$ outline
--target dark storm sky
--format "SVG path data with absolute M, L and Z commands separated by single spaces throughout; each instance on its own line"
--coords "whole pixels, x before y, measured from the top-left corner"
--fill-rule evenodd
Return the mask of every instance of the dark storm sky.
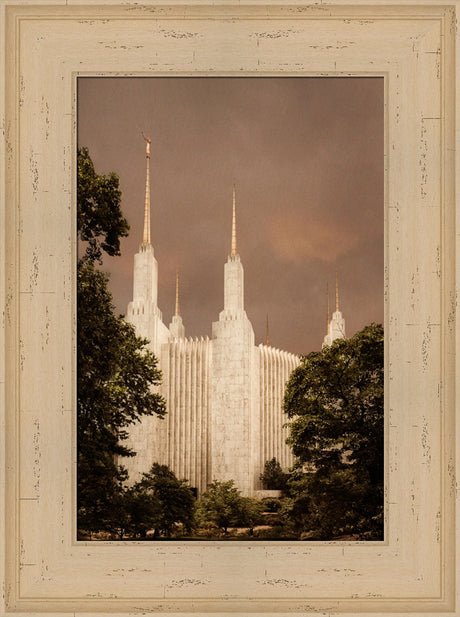
M 179 267 L 181 312 L 188 336 L 211 335 L 211 325 L 223 307 L 223 267 L 231 248 L 232 183 L 236 184 L 238 250 L 245 270 L 245 308 L 254 328 L 257 343 L 265 341 L 266 318 L 269 314 L 270 345 L 299 354 L 320 348 L 326 327 L 326 282 L 330 286 L 332 309 L 336 269 L 339 277 L 340 307 L 346 320 L 347 336 L 371 322 L 383 322 L 383 152 L 383 78 L 215 78 L 78 78 L 78 144 L 88 147 L 98 173 L 119 173 L 123 211 L 132 229 L 121 245 L 122 257 L 104 259 L 103 269 L 109 272 L 116 310 L 124 315 L 132 293 L 133 256 L 142 238 L 145 173 L 145 145 L 141 131 L 152 139 L 151 174 L 152 242 L 159 267 L 159 306 L 168 325 L 174 310 L 175 272 Z

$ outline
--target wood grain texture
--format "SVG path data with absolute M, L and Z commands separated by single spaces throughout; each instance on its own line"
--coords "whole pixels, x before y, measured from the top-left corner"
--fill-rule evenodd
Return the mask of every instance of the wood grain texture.
M 455 436 L 455 357 L 459 351 L 456 324 L 456 243 L 459 236 L 455 200 L 456 102 L 455 79 L 458 63 L 455 52 L 457 1 L 447 6 L 407 0 L 397 4 L 355 2 L 352 8 L 343 0 L 310 4 L 274 2 L 144 3 L 108 1 L 47 3 L 1 0 L 2 104 L 0 122 L 3 135 L 0 152 L 7 182 L 1 192 L 2 343 L 6 353 L 0 353 L 2 416 L 2 528 L 5 550 L 3 615 L 102 615 L 149 613 L 160 615 L 236 615 L 390 614 L 456 615 Z M 75 241 L 76 83 L 77 75 L 383 75 L 386 91 L 385 303 L 386 357 L 386 536 L 382 543 L 327 542 L 88 543 L 75 541 Z

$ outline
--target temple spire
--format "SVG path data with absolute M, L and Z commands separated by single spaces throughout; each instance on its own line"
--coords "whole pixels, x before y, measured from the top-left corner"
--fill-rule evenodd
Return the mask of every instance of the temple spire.
M 179 306 L 179 272 L 177 268 L 176 273 L 176 297 L 175 312 L 175 316 L 179 316 L 180 315 Z
M 269 346 L 269 321 L 268 314 L 267 312 L 266 323 L 266 345 Z
M 236 229 L 236 219 L 235 198 L 235 185 L 233 185 L 233 207 L 232 228 L 232 238 L 231 255 L 236 255 L 237 253 Z
M 328 283 L 326 284 L 327 290 L 327 334 L 331 333 L 330 332 L 330 311 L 329 296 L 329 292 Z
M 145 195 L 144 218 L 144 222 L 143 237 L 142 244 L 147 245 L 151 243 L 150 226 L 150 176 L 149 172 L 150 166 L 150 148 L 151 140 L 143 135 L 143 137 L 146 142 L 146 176 Z
M 339 304 L 338 285 L 338 279 L 337 270 L 336 272 L 336 283 L 335 300 L 336 300 L 335 305 L 335 311 L 338 312 L 339 310 Z
M 182 319 L 180 315 L 179 304 L 179 271 L 177 267 L 176 272 L 176 291 L 175 312 L 170 323 L 169 328 L 171 334 L 174 339 L 185 339 L 185 330 Z
M 236 209 L 235 186 L 233 184 L 233 205 L 232 228 L 231 251 L 228 255 L 227 261 L 224 267 L 224 309 L 220 314 L 219 320 L 233 319 L 242 318 L 247 319 L 244 309 L 244 273 L 240 258 L 237 252 L 236 225 Z

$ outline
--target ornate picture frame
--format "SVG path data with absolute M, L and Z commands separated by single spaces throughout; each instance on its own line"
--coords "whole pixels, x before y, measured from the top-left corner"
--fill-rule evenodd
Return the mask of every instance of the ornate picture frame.
M 1 277 L 4 302 L 0 383 L 2 395 L 2 507 L 2 535 L 5 545 L 3 614 L 41 615 L 144 613 L 187 615 L 309 614 L 456 614 L 455 431 L 456 283 L 455 120 L 456 28 L 457 2 L 446 5 L 407 2 L 350 5 L 337 1 L 316 4 L 273 2 L 203 3 L 114 2 L 41 4 L 3 0 L 1 6 L 3 87 L 1 152 L 5 181 L 1 196 Z M 383 75 L 386 95 L 385 301 L 386 373 L 385 381 L 386 449 L 386 509 L 384 542 L 212 542 L 204 543 L 76 542 L 75 537 L 75 296 L 76 231 L 75 227 L 76 79 L 78 75 Z

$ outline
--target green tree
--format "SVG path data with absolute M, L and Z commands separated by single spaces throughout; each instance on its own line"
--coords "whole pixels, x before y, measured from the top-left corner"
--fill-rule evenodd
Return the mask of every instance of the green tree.
M 145 538 L 148 531 L 156 528 L 161 515 L 161 506 L 159 500 L 150 492 L 140 487 L 137 484 L 127 490 L 124 496 L 124 504 L 128 517 L 128 521 L 126 527 L 126 531 L 133 537 Z
M 134 452 L 123 444 L 128 435 L 127 427 L 140 420 L 143 416 L 156 414 L 162 417 L 165 413 L 165 400 L 157 393 L 152 391 L 152 387 L 159 384 L 161 376 L 155 356 L 145 348 L 146 341 L 136 336 L 133 327 L 122 318 L 115 316 L 111 295 L 107 288 L 107 278 L 89 261 L 83 260 L 78 264 L 77 281 L 77 312 L 78 320 L 77 343 L 77 437 L 78 459 L 78 501 L 79 525 L 84 529 L 92 530 L 111 529 L 117 518 L 119 494 L 127 473 L 117 464 L 116 456 L 134 456 Z
M 149 529 L 154 529 L 154 538 L 161 534 L 170 537 L 177 526 L 180 523 L 186 532 L 190 532 L 194 525 L 195 498 L 189 484 L 184 480 L 179 480 L 167 466 L 154 463 L 148 473 L 144 473 L 141 480 L 132 487 L 133 506 L 131 512 L 132 517 L 131 524 L 136 532 L 141 529 L 145 532 Z
M 250 535 L 253 535 L 255 526 L 262 524 L 264 519 L 263 516 L 264 506 L 262 502 L 249 497 L 240 497 L 240 500 L 238 508 L 237 526 L 249 528 Z
M 293 507 L 300 525 L 320 540 L 347 533 L 369 534 L 365 537 L 381 538 L 383 533 L 383 356 L 384 338 L 382 325 L 371 324 L 350 339 L 339 339 L 319 352 L 314 352 L 303 358 L 301 363 L 292 373 L 285 390 L 284 409 L 290 419 L 290 435 L 288 440 L 296 457 L 297 476 L 289 483 L 290 496 L 294 499 Z
M 259 477 L 265 490 L 279 490 L 284 491 L 288 477 L 288 474 L 284 473 L 278 460 L 274 456 L 271 460 L 267 460 L 264 465 L 264 471 Z
M 86 257 L 92 261 L 101 261 L 103 251 L 110 256 L 120 255 L 120 238 L 128 236 L 129 226 L 121 211 L 121 192 L 119 188 L 119 177 L 114 173 L 103 175 L 97 174 L 87 148 L 79 148 L 77 155 L 77 227 L 80 240 L 86 242 Z
M 237 526 L 240 518 L 241 506 L 241 497 L 240 492 L 235 486 L 233 480 L 223 482 L 217 481 L 212 482 L 201 496 L 198 502 L 197 509 L 198 518 L 202 522 L 210 521 L 216 525 L 227 535 L 229 526 Z
M 132 456 L 136 454 L 123 444 L 128 435 L 127 427 L 147 415 L 158 414 L 161 418 L 165 413 L 165 400 L 151 389 L 160 383 L 161 376 L 155 356 L 146 348 L 147 341 L 136 336 L 133 327 L 121 317 L 115 315 L 107 277 L 95 267 L 95 261 L 100 260 L 103 250 L 110 255 L 119 254 L 119 236 L 126 235 L 127 225 L 121 214 L 118 180 L 113 173 L 107 178 L 96 174 L 87 150 L 81 150 L 78 156 L 78 226 L 79 240 L 89 240 L 88 250 L 77 266 L 77 496 L 79 529 L 88 531 L 113 530 L 125 516 L 122 495 L 127 473 L 117 462 L 117 456 Z

